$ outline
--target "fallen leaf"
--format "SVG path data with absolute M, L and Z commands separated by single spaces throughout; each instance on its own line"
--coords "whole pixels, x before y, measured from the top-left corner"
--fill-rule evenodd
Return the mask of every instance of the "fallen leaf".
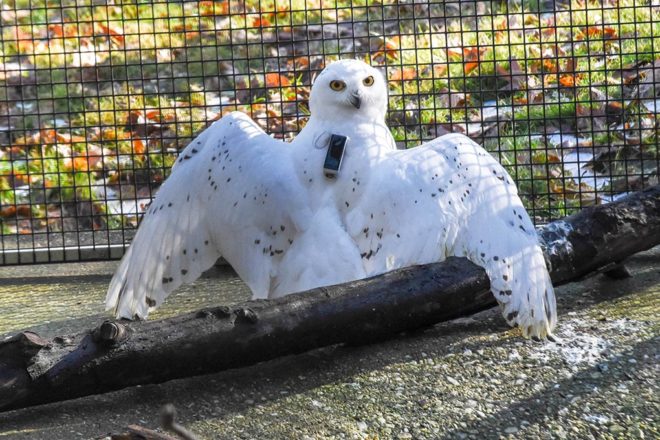
M 229 1 L 200 1 L 199 4 L 200 16 L 211 16 L 228 15 L 229 11 Z
M 150 110 L 145 113 L 145 118 L 156 122 L 160 122 L 161 118 L 161 113 L 159 109 L 153 109 L 155 110 Z
M 545 72 L 553 73 L 557 72 L 557 66 L 554 60 L 548 59 L 547 58 L 543 60 L 543 68 Z
M 134 138 L 133 140 L 132 138 L 132 144 L 133 152 L 137 154 L 142 154 L 146 151 L 146 147 L 144 142 L 143 140 L 138 138 Z
M 617 30 L 615 28 L 609 27 L 605 27 L 603 30 L 603 34 L 606 39 L 616 39 L 618 36 Z
M 123 45 L 125 38 L 122 31 L 116 28 L 110 26 L 106 26 L 105 24 L 98 22 L 94 23 L 96 34 L 97 35 L 110 37 L 114 41 Z
M 380 62 L 384 62 L 388 60 L 397 60 L 399 56 L 400 42 L 400 36 L 394 36 L 389 38 L 384 38 L 384 39 L 380 47 L 373 53 L 372 58 L 376 61 Z
M 407 81 L 415 79 L 417 75 L 417 69 L 410 67 L 405 67 L 403 68 L 391 70 L 390 79 L 392 81 L 396 81 L 400 82 L 403 81 Z
M 468 62 L 464 64 L 464 72 L 466 76 L 478 68 L 479 64 L 478 62 Z
M 483 55 L 487 49 L 485 48 L 471 47 L 463 48 L 463 52 L 462 54 L 464 63 L 464 71 L 465 75 L 467 75 L 474 71 L 479 67 L 479 63 Z
M 84 157 L 74 157 L 72 160 L 72 169 L 75 171 L 88 171 L 90 167 L 88 162 L 86 158 Z
M 270 27 L 272 26 L 272 22 L 266 16 L 262 15 L 261 16 L 253 18 L 251 22 L 251 27 L 257 28 Z
M 576 80 L 575 75 L 571 74 L 564 74 L 560 76 L 559 80 L 559 84 L 565 87 L 566 87 L 570 88 L 575 87 Z
M 0 209 L 0 217 L 6 218 L 13 217 L 31 217 L 31 209 L 29 205 L 20 204 L 18 205 L 10 205 Z
M 266 87 L 271 88 L 284 87 L 292 85 L 290 81 L 286 76 L 274 72 L 265 74 L 265 81 Z

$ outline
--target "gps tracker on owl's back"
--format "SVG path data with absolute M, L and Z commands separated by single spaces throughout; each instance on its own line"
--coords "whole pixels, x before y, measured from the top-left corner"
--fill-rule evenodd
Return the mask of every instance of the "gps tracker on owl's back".
M 324 173 L 327 178 L 335 178 L 339 172 L 345 150 L 345 148 L 348 138 L 342 135 L 332 134 L 330 139 L 324 164 Z

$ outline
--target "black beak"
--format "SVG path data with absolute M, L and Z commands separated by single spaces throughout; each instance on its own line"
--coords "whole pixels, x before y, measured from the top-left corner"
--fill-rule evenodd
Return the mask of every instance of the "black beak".
M 349 98 L 349 102 L 357 109 L 359 109 L 361 105 L 361 99 L 360 95 L 356 93 L 352 93 Z

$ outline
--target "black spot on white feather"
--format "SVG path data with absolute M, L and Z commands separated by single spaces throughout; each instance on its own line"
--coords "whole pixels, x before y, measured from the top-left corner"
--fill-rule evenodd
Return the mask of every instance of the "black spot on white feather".
M 502 277 L 504 281 L 508 281 L 508 277 L 505 273 Z
M 181 269 L 181 273 L 182 275 L 186 275 L 188 272 L 188 270 L 186 269 Z
M 145 297 L 145 301 L 148 306 L 150 307 L 154 307 L 156 305 L 156 301 L 149 297 Z
M 499 294 L 502 296 L 510 296 L 512 295 L 512 291 L 510 290 L 504 290 L 499 292 Z

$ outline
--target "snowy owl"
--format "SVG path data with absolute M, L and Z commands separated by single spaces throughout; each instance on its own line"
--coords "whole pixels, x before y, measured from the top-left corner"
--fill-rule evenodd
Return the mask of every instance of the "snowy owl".
M 387 106 L 387 83 L 379 71 L 360 61 L 344 60 L 331 63 L 315 80 L 309 100 L 310 119 L 302 131 L 290 144 L 270 137 L 249 117 L 236 111 L 215 122 L 185 148 L 145 214 L 134 239 L 110 283 L 105 304 L 120 318 L 143 318 L 181 284 L 194 281 L 221 256 L 227 260 L 257 298 L 273 298 L 308 289 L 360 279 L 407 266 L 440 261 L 449 256 L 463 256 L 486 269 L 493 292 L 509 325 L 519 325 L 525 337 L 547 337 L 556 325 L 556 307 L 553 289 L 534 227 L 523 206 L 511 177 L 482 147 L 461 134 L 449 134 L 410 150 L 398 150 L 385 121 Z

